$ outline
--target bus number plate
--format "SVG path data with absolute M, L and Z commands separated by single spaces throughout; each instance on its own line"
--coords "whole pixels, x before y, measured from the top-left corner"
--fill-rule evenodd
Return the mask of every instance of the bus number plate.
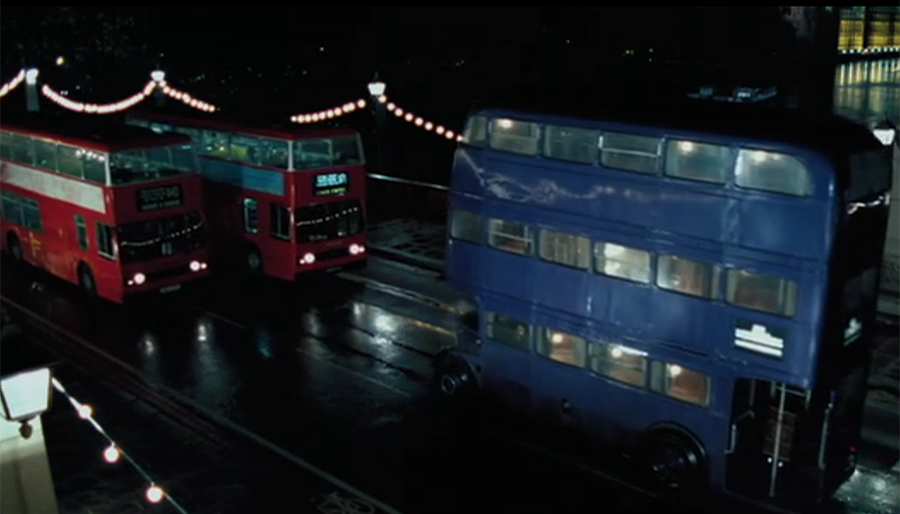
M 175 207 L 182 205 L 183 199 L 183 193 L 181 184 L 173 184 L 164 186 L 141 189 L 137 191 L 137 199 L 139 211 L 144 212 Z
M 167 286 L 160 288 L 160 293 L 167 293 L 176 291 L 181 289 L 181 284 L 177 284 L 173 285 Z

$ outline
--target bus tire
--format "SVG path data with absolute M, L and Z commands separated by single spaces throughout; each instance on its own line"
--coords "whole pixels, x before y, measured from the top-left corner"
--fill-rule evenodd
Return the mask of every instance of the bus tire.
M 251 274 L 258 274 L 262 273 L 263 263 L 261 255 L 258 249 L 254 245 L 249 245 L 244 252 L 244 269 Z
M 78 266 L 77 272 L 78 278 L 78 284 L 85 294 L 91 297 L 95 297 L 97 295 L 96 282 L 92 272 L 87 264 L 82 261 Z
M 701 443 L 684 428 L 668 424 L 652 428 L 643 435 L 641 442 L 641 459 L 646 466 L 652 486 L 660 495 L 672 495 L 682 497 L 697 491 L 705 485 L 706 453 Z
M 23 261 L 23 254 L 21 244 L 19 238 L 15 232 L 9 232 L 7 238 L 7 247 L 12 258 L 17 261 Z
M 471 395 L 477 387 L 477 379 L 471 367 L 464 359 L 453 355 L 448 350 L 443 350 L 435 357 L 435 371 L 434 376 L 435 384 L 443 397 L 454 400 Z

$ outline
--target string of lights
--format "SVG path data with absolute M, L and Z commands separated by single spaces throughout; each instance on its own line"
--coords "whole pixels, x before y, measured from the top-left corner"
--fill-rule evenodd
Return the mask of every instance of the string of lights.
M 81 419 L 88 421 L 96 431 L 106 439 L 109 444 L 103 452 L 104 461 L 113 464 L 125 459 L 134 469 L 138 471 L 149 484 L 145 492 L 145 497 L 148 502 L 156 504 L 166 499 L 180 514 L 188 514 L 186 510 L 173 498 L 169 495 L 151 478 L 149 474 L 126 453 L 122 450 L 116 442 L 93 417 L 93 410 L 91 406 L 80 402 L 70 395 L 57 379 L 53 377 L 52 381 L 53 387 L 69 401 Z
M 75 112 L 93 114 L 111 114 L 127 110 L 140 103 L 156 91 L 160 92 L 193 108 L 206 112 L 214 112 L 220 110 L 216 106 L 193 97 L 189 94 L 171 87 L 165 79 L 165 72 L 156 70 L 151 73 L 152 80 L 145 85 L 142 91 L 122 100 L 106 104 L 85 103 L 72 100 L 45 84 L 41 87 L 41 93 L 46 97 L 61 107 Z M 394 102 L 388 102 L 387 96 L 383 94 L 385 84 L 378 82 L 381 93 L 371 95 L 380 104 L 385 104 L 386 109 L 400 119 L 452 141 L 462 141 L 462 136 L 455 132 L 400 107 Z M 297 114 L 290 117 L 291 121 L 298 124 L 310 124 L 330 120 L 365 108 L 368 104 L 364 98 L 320 111 Z M 33 69 L 27 71 L 23 69 L 11 80 L 2 86 L 0 93 L 1 98 L 20 85 L 24 81 L 36 84 L 37 70 Z M 29 80 L 29 71 L 33 76 Z

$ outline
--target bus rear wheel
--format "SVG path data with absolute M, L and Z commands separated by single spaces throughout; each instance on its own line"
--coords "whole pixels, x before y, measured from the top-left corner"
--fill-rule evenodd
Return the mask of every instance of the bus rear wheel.
M 666 428 L 662 428 L 646 434 L 643 441 L 642 456 L 655 489 L 663 495 L 675 495 L 680 497 L 697 491 L 704 485 L 705 453 L 702 447 L 695 438 L 681 430 Z
M 245 252 L 244 264 L 246 271 L 252 274 L 257 274 L 262 272 L 262 258 L 257 248 L 250 246 Z
M 7 247 L 10 253 L 14 260 L 19 261 L 23 261 L 23 254 L 21 244 L 18 237 L 14 232 L 9 232 L 7 239 Z
M 78 283 L 81 288 L 88 296 L 93 297 L 97 295 L 95 279 L 89 267 L 85 263 L 81 263 L 78 268 Z
M 435 373 L 434 378 L 436 386 L 444 397 L 455 400 L 472 394 L 477 387 L 477 380 L 470 366 L 464 359 L 453 355 L 447 350 L 442 350 L 435 360 Z

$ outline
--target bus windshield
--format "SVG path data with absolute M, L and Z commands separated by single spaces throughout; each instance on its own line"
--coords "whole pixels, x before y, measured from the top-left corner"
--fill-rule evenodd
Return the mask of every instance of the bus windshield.
M 146 261 L 178 254 L 191 252 L 204 247 L 204 223 L 198 211 L 185 214 L 155 219 L 122 225 L 118 229 L 119 253 L 123 263 Z
M 149 181 L 185 173 L 197 173 L 197 163 L 191 144 L 181 144 L 172 146 L 130 150 L 116 152 L 110 155 L 110 170 L 112 185 L 118 185 Z
M 317 169 L 345 165 L 356 165 L 363 164 L 363 158 L 361 148 L 357 136 L 343 136 L 334 138 L 293 141 L 294 169 L 299 170 Z
M 313 205 L 298 208 L 296 212 L 297 242 L 316 242 L 340 238 L 358 234 L 363 230 L 364 222 L 362 205 L 359 200 L 354 199 Z

